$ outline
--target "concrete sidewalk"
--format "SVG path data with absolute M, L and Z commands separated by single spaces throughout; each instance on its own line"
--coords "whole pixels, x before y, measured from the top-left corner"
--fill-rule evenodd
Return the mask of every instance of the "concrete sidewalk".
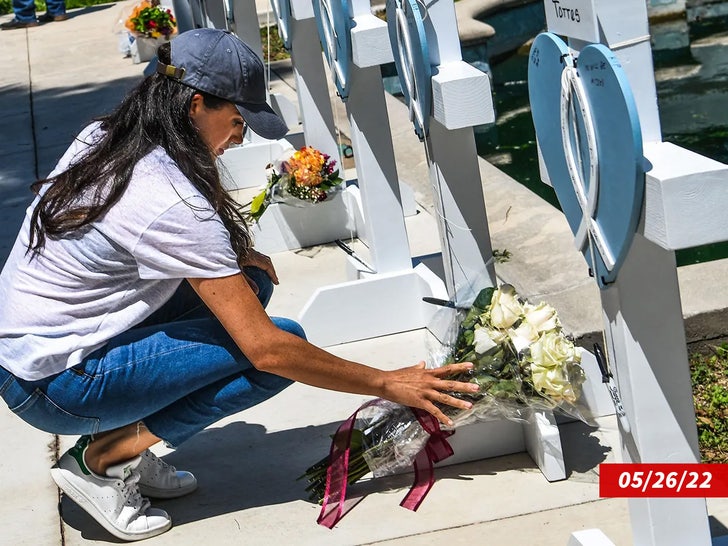
M 182 499 L 155 503 L 169 512 L 175 525 L 169 532 L 146 542 L 155 545 L 300 544 L 467 544 L 564 546 L 575 529 L 601 528 L 618 546 L 632 544 L 626 500 L 598 498 L 598 463 L 618 460 L 619 442 L 614 419 L 602 418 L 598 430 L 577 423 L 561 426 L 568 480 L 548 483 L 525 453 L 439 468 L 433 491 L 415 514 L 397 506 L 412 480 L 410 474 L 370 484 L 371 493 L 332 531 L 316 525 L 319 507 L 307 501 L 303 483 L 295 481 L 305 468 L 328 452 L 330 434 L 365 398 L 326 391 L 296 384 L 274 399 L 215 425 L 171 453 L 160 446 L 154 450 L 175 466 L 195 472 L 201 485 L 197 492 Z M 91 118 L 112 109 L 131 86 L 140 81 L 145 64 L 135 65 L 118 51 L 118 19 L 136 0 L 72 11 L 70 20 L 24 30 L 0 32 L 0 207 L 0 258 L 4 262 L 31 194 L 26 187 L 36 178 L 47 174 L 75 135 Z M 513 260 L 498 268 L 498 275 L 514 283 L 525 297 L 543 297 L 555 305 L 568 329 L 578 335 L 594 334 L 601 328 L 596 289 L 574 247 L 562 216 L 488 164 L 480 162 L 494 248 L 515 250 Z M 117 542 L 71 501 L 60 497 L 47 469 L 76 438 L 56 437 L 33 430 L 4 407 L 0 407 L 0 494 L 1 546 L 62 545 Z M 317 286 L 345 280 L 344 261 L 340 250 L 327 245 L 272 256 L 281 281 L 269 308 L 271 314 L 295 317 Z M 430 245 L 432 203 L 423 151 L 413 132 L 401 103 L 389 97 L 388 105 L 400 177 L 413 187 L 421 214 L 410 222 L 424 222 L 409 231 L 413 250 Z M 419 362 L 427 351 L 423 331 L 414 331 L 328 348 L 338 355 L 388 369 Z M 688 271 L 686 311 L 694 307 L 696 314 L 728 308 L 728 298 L 713 289 L 709 305 L 697 301 L 701 268 Z M 728 533 L 728 501 L 717 499 L 708 502 L 715 537 Z M 296 99 L 288 63 L 275 63 L 272 90 Z M 337 120 L 347 119 L 336 100 Z M 709 274 L 722 275 L 714 266 Z

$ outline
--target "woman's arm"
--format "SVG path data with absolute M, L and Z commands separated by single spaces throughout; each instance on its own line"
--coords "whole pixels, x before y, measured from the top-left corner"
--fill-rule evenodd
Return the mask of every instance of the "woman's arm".
M 257 369 L 321 388 L 380 397 L 405 405 L 425 409 L 446 425 L 452 423 L 433 402 L 441 403 L 464 409 L 471 407 L 469 403 L 450 396 L 443 391 L 474 392 L 478 390 L 477 385 L 447 380 L 441 378 L 473 367 L 470 363 L 452 365 L 436 369 L 427 370 L 423 361 L 414 366 L 391 371 L 385 371 L 337 357 L 292 334 L 278 329 L 271 321 L 242 275 L 212 279 L 188 279 L 191 285 L 219 320 L 246 356 Z

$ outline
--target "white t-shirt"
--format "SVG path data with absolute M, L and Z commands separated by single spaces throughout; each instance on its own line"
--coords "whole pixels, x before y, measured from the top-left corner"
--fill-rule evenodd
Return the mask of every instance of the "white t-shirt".
M 0 277 L 0 365 L 18 377 L 28 380 L 37 380 L 60 372 L 79 363 L 84 357 L 147 317 L 169 299 L 184 278 L 212 278 L 232 275 L 240 272 L 227 230 L 209 203 L 187 179 L 163 149 L 157 148 L 137 163 L 127 189 L 120 199 L 98 220 L 79 233 L 56 240 L 47 237 L 43 252 L 34 258 L 28 252 L 30 217 L 38 199 L 27 209 L 24 222 Z M 100 133 L 98 124 L 93 124 L 83 131 L 59 162 L 51 176 L 62 172 L 97 139 Z

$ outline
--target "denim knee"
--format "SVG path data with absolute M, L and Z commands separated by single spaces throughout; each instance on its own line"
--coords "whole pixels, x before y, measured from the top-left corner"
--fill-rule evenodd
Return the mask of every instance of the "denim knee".
M 299 337 L 305 340 L 307 339 L 305 332 L 302 326 L 297 322 L 291 319 L 279 317 L 271 317 L 271 319 L 278 328 L 282 330 L 286 331 Z

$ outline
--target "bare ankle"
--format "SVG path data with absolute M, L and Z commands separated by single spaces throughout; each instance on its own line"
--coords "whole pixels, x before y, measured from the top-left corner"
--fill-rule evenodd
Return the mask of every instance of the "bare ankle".
M 105 450 L 100 445 L 102 442 L 98 440 L 92 440 L 88 445 L 84 453 L 84 462 L 90 471 L 100 476 L 105 476 L 109 464 L 103 461 L 105 453 Z
M 108 467 L 132 459 L 160 440 L 146 429 L 142 421 L 94 436 L 88 445 L 85 454 L 87 468 L 99 475 L 104 476 Z

